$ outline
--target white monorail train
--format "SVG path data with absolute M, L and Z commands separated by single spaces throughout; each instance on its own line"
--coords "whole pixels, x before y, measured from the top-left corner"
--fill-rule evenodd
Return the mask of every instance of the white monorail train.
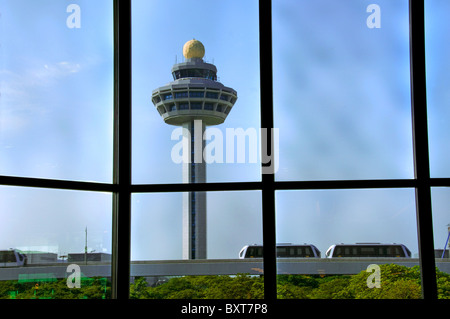
M 357 257 L 380 258 L 411 258 L 411 252 L 405 245 L 393 243 L 394 244 L 370 243 L 357 243 L 355 244 L 335 244 L 329 247 L 325 255 L 326 258 Z M 292 244 L 276 244 L 277 258 L 308 258 L 306 257 L 320 258 L 321 254 L 317 247 L 311 244 L 296 245 Z M 239 259 L 248 258 L 263 258 L 263 245 L 247 245 L 242 248 L 239 254 Z
M 400 257 L 407 258 L 411 258 L 411 252 L 405 245 L 401 244 L 364 243 L 357 243 L 355 244 L 337 244 L 330 246 L 326 253 L 326 258 L 353 257 L 368 257 L 375 258 L 379 257 L 396 258 Z
M 21 253 L 17 250 L 16 249 L 12 249 L 10 250 L 0 250 L 0 267 L 6 267 L 25 266 L 27 263 L 27 257 L 26 255 Z
M 308 244 L 299 245 L 291 244 L 276 244 L 276 250 L 277 258 L 306 258 L 310 257 L 315 258 L 320 258 L 321 254 L 319 250 L 314 245 Z M 239 254 L 239 259 L 248 258 L 263 258 L 263 245 L 247 245 L 242 248 Z

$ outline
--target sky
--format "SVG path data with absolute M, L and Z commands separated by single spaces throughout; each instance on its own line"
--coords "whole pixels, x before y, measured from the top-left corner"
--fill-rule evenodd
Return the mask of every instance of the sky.
M 273 39 L 274 127 L 279 129 L 279 168 L 275 176 L 276 180 L 396 179 L 413 178 L 409 65 L 408 1 L 389 1 L 273 0 Z M 7 175 L 112 183 L 113 77 L 113 33 L 112 0 L 38 0 L 0 0 L 0 175 Z M 151 102 L 151 91 L 172 81 L 171 70 L 174 63 L 183 61 L 182 46 L 194 37 L 205 45 L 205 60 L 216 65 L 220 82 L 238 91 L 238 100 L 224 123 L 215 127 L 225 133 L 227 128 L 259 129 L 260 123 L 260 82 L 258 0 L 223 1 L 133 0 L 132 81 L 132 181 L 137 184 L 182 183 L 181 165 L 171 161 L 171 150 L 178 141 L 170 140 L 175 126 L 166 125 Z M 277 242 L 314 243 L 323 254 L 331 244 L 343 242 L 394 242 L 406 244 L 415 255 L 417 250 L 414 189 L 280 191 L 276 193 Z M 60 255 L 84 251 L 86 226 L 89 251 L 111 252 L 111 195 L 106 193 L 54 190 L 1 186 L 0 191 L 0 249 L 15 248 L 55 252 Z M 426 5 L 427 67 L 431 176 L 450 177 L 449 120 L 450 116 L 449 65 L 446 60 L 450 53 L 447 37 L 450 27 L 445 14 L 450 8 L 448 1 L 433 0 Z M 208 192 L 208 258 L 237 258 L 240 249 L 247 244 L 262 243 L 261 193 L 257 191 Z M 182 197 L 179 193 L 133 194 L 132 201 L 132 260 L 181 259 L 181 219 Z M 207 179 L 211 182 L 260 181 L 260 157 L 256 163 L 214 163 L 207 166 Z M 435 248 L 444 247 L 449 222 L 450 189 L 436 187 L 432 190 Z M 367 5 L 379 4 L 381 28 L 369 28 Z M 66 20 L 74 13 L 66 11 L 71 3 L 80 7 L 80 28 L 70 28 Z

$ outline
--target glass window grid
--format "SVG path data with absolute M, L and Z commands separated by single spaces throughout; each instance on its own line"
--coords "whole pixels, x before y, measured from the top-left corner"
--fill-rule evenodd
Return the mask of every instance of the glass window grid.
M 0 185 L 106 192 L 113 193 L 112 277 L 112 299 L 129 299 L 130 267 L 131 193 L 147 193 L 170 192 L 262 190 L 263 244 L 265 253 L 264 266 L 265 300 L 276 300 L 276 276 L 277 272 L 275 246 L 275 191 L 281 190 L 365 189 L 370 188 L 414 188 L 416 192 L 416 211 L 418 228 L 419 258 L 422 280 L 422 298 L 427 299 L 437 299 L 432 217 L 431 216 L 431 187 L 450 187 L 450 178 L 430 178 L 427 124 L 424 30 L 424 0 L 409 0 L 410 20 L 410 55 L 413 137 L 415 175 L 414 179 L 305 181 L 275 181 L 273 174 L 262 174 L 260 182 L 185 184 L 163 184 L 133 185 L 131 179 L 131 0 L 114 0 L 114 87 L 114 125 L 113 184 L 7 176 L 0 176 Z M 272 39 L 271 26 L 272 20 L 271 1 L 259 1 L 260 47 L 261 83 L 261 128 L 273 128 L 272 77 Z

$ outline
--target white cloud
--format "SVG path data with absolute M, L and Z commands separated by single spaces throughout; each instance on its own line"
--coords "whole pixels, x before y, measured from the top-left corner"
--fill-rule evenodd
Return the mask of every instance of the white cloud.
M 53 81 L 60 80 L 60 79 L 74 74 L 79 72 L 82 66 L 78 63 L 69 62 L 65 61 L 61 61 L 61 62 L 46 64 L 37 68 L 28 70 L 25 74 L 27 79 L 34 85 L 47 85 L 53 83 Z
M 37 67 L 14 71 L 4 69 L 0 71 L 0 129 L 3 133 L 7 131 L 15 131 L 21 129 L 29 123 L 37 115 L 47 112 L 47 106 L 40 102 L 39 96 L 42 96 L 46 89 L 56 82 L 80 72 L 81 66 L 79 63 L 64 61 L 53 63 L 38 63 Z

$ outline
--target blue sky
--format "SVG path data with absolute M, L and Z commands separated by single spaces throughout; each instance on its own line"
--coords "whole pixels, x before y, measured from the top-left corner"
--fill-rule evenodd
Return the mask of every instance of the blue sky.
M 273 1 L 274 124 L 280 131 L 280 164 L 276 180 L 413 178 L 410 107 L 408 14 L 407 1 L 376 1 L 381 9 L 381 29 L 369 29 L 366 24 L 368 5 L 375 1 L 304 1 Z M 51 1 L 0 0 L 0 174 L 9 175 L 107 182 L 112 182 L 113 44 L 112 1 L 103 0 Z M 203 42 L 206 50 L 205 60 L 216 65 L 220 82 L 238 91 L 238 99 L 226 122 L 216 127 L 225 133 L 226 128 L 258 128 L 260 121 L 258 1 L 163 1 L 133 0 L 133 183 L 181 183 L 181 165 L 172 162 L 170 155 L 175 142 L 170 139 L 174 126 L 166 125 L 150 101 L 151 91 L 173 80 L 170 71 L 175 61 L 182 61 L 182 45 L 193 37 Z M 277 241 L 282 242 L 309 242 L 317 245 L 323 254 L 332 243 L 369 241 L 402 242 L 417 254 L 414 190 L 408 189 L 388 190 L 277 191 Z M 91 250 L 111 252 L 111 195 L 100 193 L 28 189 L 0 187 L 0 235 L 0 248 L 18 247 L 62 253 L 84 251 L 84 227 L 89 229 L 89 246 Z M 450 177 L 449 128 L 448 58 L 450 49 L 446 36 L 450 28 L 445 14 L 450 8 L 447 1 L 427 1 L 427 65 L 431 175 L 435 177 Z M 240 248 L 247 243 L 262 243 L 261 194 L 256 191 L 243 192 L 213 192 L 208 194 L 208 258 L 236 258 Z M 181 259 L 181 194 L 134 194 L 132 204 L 132 259 Z M 208 166 L 208 182 L 260 181 L 260 164 L 216 163 Z M 449 222 L 449 189 L 432 189 L 436 247 L 443 248 Z M 71 29 L 66 26 L 67 5 L 77 3 L 81 9 L 81 29 Z

